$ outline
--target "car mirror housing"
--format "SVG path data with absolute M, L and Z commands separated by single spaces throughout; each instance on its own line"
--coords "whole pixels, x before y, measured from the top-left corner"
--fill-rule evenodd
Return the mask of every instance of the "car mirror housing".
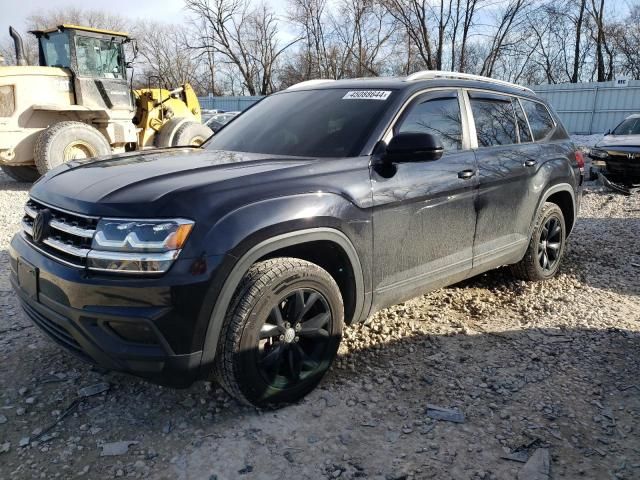
M 432 161 L 437 160 L 443 156 L 444 149 L 439 139 L 433 135 L 428 133 L 412 132 L 403 132 L 394 136 L 389 143 L 386 149 L 385 156 L 388 161 L 400 163 L 403 162 L 409 162 Z

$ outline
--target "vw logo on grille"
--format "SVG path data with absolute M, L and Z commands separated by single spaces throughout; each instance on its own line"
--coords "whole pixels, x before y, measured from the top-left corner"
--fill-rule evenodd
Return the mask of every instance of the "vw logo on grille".
M 50 225 L 51 215 L 51 211 L 48 209 L 44 209 L 39 211 L 35 218 L 33 222 L 33 232 L 32 239 L 37 243 L 41 243 L 44 239 L 48 237 Z

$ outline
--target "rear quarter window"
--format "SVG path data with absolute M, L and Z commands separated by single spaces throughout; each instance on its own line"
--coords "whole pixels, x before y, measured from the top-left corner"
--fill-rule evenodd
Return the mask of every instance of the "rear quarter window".
M 545 105 L 539 102 L 524 99 L 520 99 L 526 114 L 533 135 L 533 139 L 537 141 L 545 139 L 551 135 L 555 128 L 555 123 L 549 111 Z

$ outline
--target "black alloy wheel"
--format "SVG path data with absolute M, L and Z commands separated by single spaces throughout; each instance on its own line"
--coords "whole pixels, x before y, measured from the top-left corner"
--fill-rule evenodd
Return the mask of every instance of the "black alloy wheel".
M 328 272 L 317 265 L 301 259 L 282 257 L 261 261 L 252 266 L 241 281 L 231 302 L 220 333 L 214 371 L 214 377 L 228 393 L 244 403 L 260 406 L 276 406 L 297 401 L 315 388 L 329 368 L 337 353 L 342 335 L 344 310 L 341 292 L 335 280 Z
M 323 364 L 329 344 L 329 332 L 331 328 L 332 316 L 327 301 L 321 293 L 310 289 L 300 289 L 290 293 L 273 307 L 261 328 L 258 349 L 258 367 L 265 380 L 275 388 L 290 388 L 306 378 L 317 374 Z
M 538 247 L 538 262 L 542 269 L 546 271 L 553 271 L 560 258 L 560 254 L 562 243 L 562 226 L 559 218 L 552 216 L 548 218 L 541 231 Z
M 556 204 L 547 201 L 540 209 L 536 217 L 527 249 L 522 259 L 517 263 L 511 266 L 512 273 L 518 278 L 529 281 L 537 281 L 549 279 L 557 274 L 566 246 L 566 237 L 567 233 L 565 221 L 562 209 Z

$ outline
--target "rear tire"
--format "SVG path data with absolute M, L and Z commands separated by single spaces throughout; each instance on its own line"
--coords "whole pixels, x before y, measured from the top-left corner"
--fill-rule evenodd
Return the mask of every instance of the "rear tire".
M 91 126 L 81 122 L 71 121 L 57 123 L 47 128 L 38 136 L 34 151 L 35 164 L 39 173 L 43 175 L 49 171 L 69 161 L 111 155 L 111 148 L 106 138 L 96 129 Z
M 566 230 L 564 217 L 562 211 L 557 204 L 546 202 L 538 214 L 528 248 L 522 260 L 518 263 L 511 266 L 512 273 L 518 278 L 529 281 L 539 281 L 551 278 L 557 274 L 565 249 L 566 241 Z
M 208 126 L 195 122 L 184 122 L 177 130 L 173 139 L 173 146 L 200 146 L 210 137 L 215 134 Z
M 14 166 L 2 165 L 0 167 L 3 172 L 10 177 L 15 180 L 19 182 L 28 183 L 32 183 L 36 181 L 40 176 L 40 174 L 36 168 L 32 166 Z
M 293 258 L 277 258 L 253 264 L 238 287 L 227 312 L 220 335 L 214 370 L 214 376 L 227 392 L 243 403 L 263 406 L 294 402 L 313 390 L 327 371 L 336 355 L 341 340 L 344 316 L 342 299 L 339 288 L 329 273 L 313 263 Z

